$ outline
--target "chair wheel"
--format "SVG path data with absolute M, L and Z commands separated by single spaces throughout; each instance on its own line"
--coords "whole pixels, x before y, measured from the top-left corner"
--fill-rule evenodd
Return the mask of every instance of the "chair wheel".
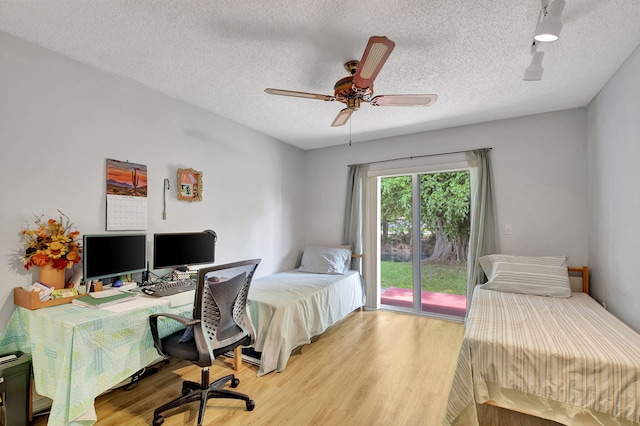
M 240 384 L 240 380 L 238 378 L 234 378 L 231 382 L 230 384 L 231 388 L 235 388 Z
M 253 400 L 248 400 L 250 401 L 246 402 L 246 407 L 247 411 L 253 411 L 253 410 L 255 407 L 255 401 Z
M 164 422 L 164 417 L 162 416 L 157 416 L 159 417 L 154 417 L 153 422 L 153 426 L 159 426 L 163 424 Z
M 183 397 L 184 396 L 188 394 L 193 391 L 192 389 L 185 384 L 183 384 L 181 393 Z

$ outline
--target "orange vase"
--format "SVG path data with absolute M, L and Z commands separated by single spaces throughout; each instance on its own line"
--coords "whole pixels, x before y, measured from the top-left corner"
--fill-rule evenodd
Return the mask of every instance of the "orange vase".
M 51 263 L 48 264 L 40 268 L 40 276 L 39 281 L 44 284 L 48 285 L 57 289 L 63 289 L 65 286 L 65 270 L 55 269 L 53 268 Z

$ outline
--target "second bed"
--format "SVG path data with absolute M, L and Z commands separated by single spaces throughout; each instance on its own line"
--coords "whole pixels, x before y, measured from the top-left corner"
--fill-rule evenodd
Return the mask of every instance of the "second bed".
M 363 282 L 358 271 L 350 270 L 342 274 L 332 274 L 310 273 L 293 270 L 254 279 L 249 292 L 249 302 L 248 311 L 256 333 L 256 340 L 252 348 L 261 355 L 258 377 L 274 371 L 281 372 L 286 366 L 292 351 L 299 346 L 311 343 L 312 338 L 323 333 L 330 327 L 364 304 Z

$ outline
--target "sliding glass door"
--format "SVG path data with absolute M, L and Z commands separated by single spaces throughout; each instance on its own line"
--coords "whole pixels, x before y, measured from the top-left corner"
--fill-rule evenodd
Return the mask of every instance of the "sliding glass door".
M 382 307 L 431 314 L 464 317 L 466 307 L 466 264 L 469 236 L 470 191 L 468 170 L 380 177 L 380 258 L 379 262 L 380 280 L 380 303 Z
M 414 310 L 414 300 L 413 291 L 414 287 L 413 254 L 413 206 L 412 175 L 380 178 L 380 261 L 379 265 L 380 275 L 380 283 L 381 305 L 387 305 L 410 310 Z

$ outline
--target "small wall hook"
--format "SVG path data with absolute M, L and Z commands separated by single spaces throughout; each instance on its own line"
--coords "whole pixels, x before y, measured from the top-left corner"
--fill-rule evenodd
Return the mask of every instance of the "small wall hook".
M 163 187 L 163 220 L 166 220 L 166 193 L 170 188 L 170 183 L 169 179 L 165 178 L 164 180 Z

